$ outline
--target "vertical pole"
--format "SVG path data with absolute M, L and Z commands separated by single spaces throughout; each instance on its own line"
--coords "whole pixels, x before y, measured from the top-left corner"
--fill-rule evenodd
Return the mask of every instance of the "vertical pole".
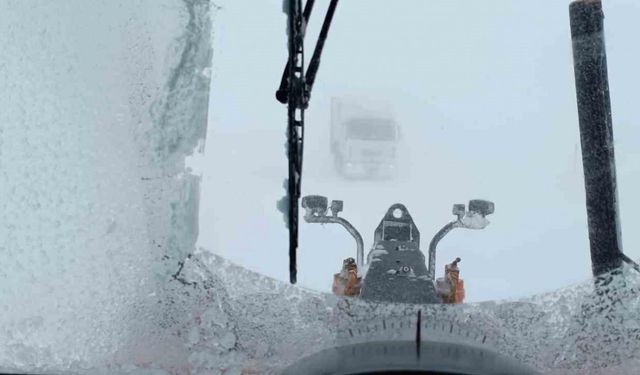
M 620 267 L 623 259 L 617 193 L 611 109 L 609 91 L 603 23 L 604 17 L 601 0 L 578 0 L 571 3 L 569 7 L 573 50 L 574 68 L 585 184 L 589 235 L 593 276 L 598 276 Z

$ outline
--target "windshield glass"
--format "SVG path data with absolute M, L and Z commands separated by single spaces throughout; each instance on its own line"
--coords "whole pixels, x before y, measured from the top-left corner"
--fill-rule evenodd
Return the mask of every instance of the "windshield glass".
M 306 363 L 352 365 L 351 373 L 378 371 L 389 353 L 409 353 L 398 362 L 432 366 L 442 353 L 460 353 L 471 362 L 496 355 L 545 373 L 633 373 L 640 365 L 640 276 L 632 262 L 640 257 L 639 211 L 640 207 L 640 117 L 635 99 L 639 85 L 637 40 L 640 3 L 636 0 L 580 0 L 574 3 L 596 11 L 587 14 L 569 13 L 571 1 L 469 0 L 304 0 L 75 0 L 56 2 L 3 0 L 0 9 L 0 372 L 108 374 L 255 374 L 306 373 L 304 359 L 329 349 L 326 359 Z M 320 59 L 311 58 L 327 14 L 332 15 Z M 290 5 L 299 3 L 297 22 L 289 26 Z M 298 77 L 314 71 L 311 61 L 320 62 L 315 77 Z M 285 69 L 291 56 L 305 61 Z
M 391 141 L 395 140 L 396 132 L 395 124 L 391 121 L 372 118 L 373 119 L 355 119 L 347 122 L 347 137 L 350 139 L 371 141 Z

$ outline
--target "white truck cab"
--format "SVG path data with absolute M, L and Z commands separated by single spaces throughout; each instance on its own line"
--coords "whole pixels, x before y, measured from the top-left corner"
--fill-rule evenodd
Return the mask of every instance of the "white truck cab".
M 345 178 L 390 178 L 395 176 L 397 165 L 399 127 L 388 104 L 384 102 L 360 98 L 337 98 L 333 97 L 331 103 L 331 151 L 336 171 Z

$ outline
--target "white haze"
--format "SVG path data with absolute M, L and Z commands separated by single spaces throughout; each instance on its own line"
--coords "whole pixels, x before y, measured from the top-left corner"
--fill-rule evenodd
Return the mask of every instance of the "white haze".
M 375 228 L 391 203 L 405 203 L 421 231 L 423 251 L 434 233 L 451 218 L 451 205 L 479 197 L 495 201 L 496 210 L 489 227 L 482 231 L 456 230 L 439 244 L 437 275 L 441 274 L 444 264 L 459 255 L 469 301 L 525 296 L 555 289 L 583 280 L 591 275 L 567 1 L 421 1 L 343 0 L 338 4 L 307 114 L 303 194 L 318 194 L 345 201 L 343 215 L 361 231 L 368 252 Z M 198 161 L 199 172 L 203 174 L 199 245 L 248 268 L 282 280 L 288 280 L 288 238 L 282 215 L 275 204 L 285 193 L 282 185 L 287 173 L 285 150 L 286 108 L 273 98 L 286 60 L 285 18 L 281 1 L 222 0 L 214 24 L 214 58 L 209 125 L 205 157 Z M 605 2 L 605 27 L 613 113 L 624 251 L 634 259 L 640 257 L 636 193 L 640 188 L 639 119 L 635 104 L 635 89 L 639 86 L 637 41 L 640 4 L 635 0 Z M 330 97 L 347 92 L 362 92 L 384 97 L 395 107 L 404 135 L 402 175 L 396 180 L 385 182 L 351 182 L 340 179 L 333 171 L 328 146 Z M 298 277 L 300 285 L 327 292 L 343 258 L 355 254 L 355 242 L 342 228 L 301 222 Z M 308 62 L 328 3 L 317 0 L 306 40 Z

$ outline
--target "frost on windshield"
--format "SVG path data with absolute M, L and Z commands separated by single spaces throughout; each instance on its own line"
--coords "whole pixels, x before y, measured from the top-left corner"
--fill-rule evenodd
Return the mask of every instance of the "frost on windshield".
M 76 1 L 57 2 L 3 1 L 0 11 L 0 48 L 3 52 L 0 68 L 0 237 L 0 369 L 21 372 L 127 373 L 132 374 L 215 374 L 274 373 L 319 350 L 345 344 L 375 340 L 413 340 L 418 310 L 422 315 L 422 339 L 457 342 L 486 347 L 550 373 L 630 373 L 640 357 L 640 281 L 631 269 L 611 276 L 597 295 L 591 281 L 552 293 L 521 300 L 478 303 L 454 306 L 385 304 L 338 297 L 289 285 L 247 270 L 194 245 L 198 234 L 199 178 L 185 166 L 185 157 L 200 151 L 206 132 L 211 54 L 210 17 L 216 7 L 206 0 Z
M 156 328 L 168 325 L 172 318 L 164 284 L 193 247 L 197 236 L 198 178 L 185 169 L 185 156 L 192 154 L 205 135 L 209 90 L 211 4 L 204 0 L 92 1 L 76 0 L 63 2 L 3 1 L 0 5 L 0 47 L 3 51 L 0 67 L 0 249 L 3 265 L 0 269 L 0 367 L 16 371 L 55 372 L 133 364 L 167 368 L 182 361 L 181 351 L 167 350 L 162 358 L 150 354 L 162 347 L 176 347 L 169 336 L 150 344 Z
M 163 334 L 173 338 L 173 353 L 180 348 L 184 356 L 179 373 L 252 373 L 278 373 L 288 365 L 324 348 L 369 341 L 415 340 L 417 311 L 422 313 L 422 340 L 429 341 L 463 343 L 497 352 L 528 364 L 546 373 L 568 373 L 625 374 L 635 365 L 640 351 L 638 296 L 640 280 L 630 269 L 623 275 L 611 275 L 608 280 L 609 294 L 594 295 L 592 282 L 588 282 L 553 293 L 516 301 L 502 301 L 453 306 L 380 304 L 349 298 L 341 298 L 292 286 L 246 270 L 204 250 L 200 250 L 186 260 L 178 279 L 169 283 L 169 290 L 176 305 L 171 316 L 173 323 L 162 330 Z

